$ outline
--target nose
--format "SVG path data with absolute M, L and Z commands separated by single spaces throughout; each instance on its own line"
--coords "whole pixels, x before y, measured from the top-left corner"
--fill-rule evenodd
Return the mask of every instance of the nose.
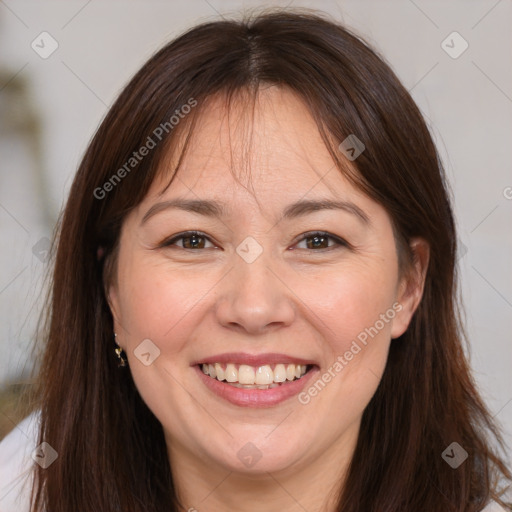
M 294 295 L 280 275 L 276 265 L 271 265 L 271 257 L 264 257 L 265 252 L 252 263 L 248 263 L 237 256 L 232 270 L 222 284 L 217 301 L 216 310 L 217 319 L 223 327 L 254 335 L 261 334 L 291 325 L 296 315 L 296 310 L 293 299 Z

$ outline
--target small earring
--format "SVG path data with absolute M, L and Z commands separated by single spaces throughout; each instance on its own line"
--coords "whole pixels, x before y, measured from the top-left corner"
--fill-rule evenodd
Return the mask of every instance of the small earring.
M 123 354 L 123 350 L 119 345 L 117 341 L 117 333 L 114 333 L 115 338 L 115 342 L 117 346 L 115 350 L 116 355 L 119 360 L 118 363 L 118 367 L 123 367 L 127 365 L 127 360 L 125 356 Z

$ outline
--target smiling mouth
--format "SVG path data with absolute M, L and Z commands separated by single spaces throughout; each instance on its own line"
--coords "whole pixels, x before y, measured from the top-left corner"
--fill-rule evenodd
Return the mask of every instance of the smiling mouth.
M 276 388 L 290 382 L 301 379 L 305 375 L 315 366 L 313 365 L 291 364 L 281 364 L 254 366 L 242 364 L 229 363 L 225 364 L 221 363 L 207 364 L 203 363 L 198 365 L 205 375 L 211 378 L 230 385 L 237 388 L 250 389 L 259 389 L 263 390 Z

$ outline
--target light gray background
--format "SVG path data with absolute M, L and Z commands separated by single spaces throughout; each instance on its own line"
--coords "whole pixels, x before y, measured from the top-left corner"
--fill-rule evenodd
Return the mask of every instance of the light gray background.
M 322 9 L 343 21 L 379 49 L 411 93 L 426 116 L 444 162 L 453 191 L 460 240 L 468 249 L 459 260 L 468 334 L 471 341 L 470 357 L 475 377 L 490 408 L 505 429 L 507 442 L 512 445 L 512 347 L 510 334 L 512 325 L 512 239 L 511 234 L 512 198 L 511 147 L 512 105 L 512 4 L 510 0 L 468 1 L 353 1 L 281 2 L 190 0 L 185 2 L 127 1 L 68 1 L 54 2 L 7 0 L 0 3 L 0 65 L 7 73 L 0 84 L 0 117 L 6 108 L 20 108 L 7 103 L 5 94 L 13 80 L 25 79 L 29 86 L 30 109 L 42 116 L 43 158 L 44 174 L 39 179 L 25 139 L 0 131 L 0 352 L 0 383 L 24 378 L 28 369 L 27 349 L 37 318 L 43 264 L 31 249 L 42 238 L 51 236 L 51 229 L 62 206 L 83 151 L 107 109 L 130 77 L 156 49 L 197 22 L 235 13 L 244 8 L 289 5 Z M 30 46 L 43 30 L 48 32 L 58 41 L 59 47 L 48 59 L 41 59 Z M 442 49 L 441 42 L 454 31 L 458 31 L 470 46 L 455 60 Z M 21 108 L 18 113 L 21 119 L 28 115 Z

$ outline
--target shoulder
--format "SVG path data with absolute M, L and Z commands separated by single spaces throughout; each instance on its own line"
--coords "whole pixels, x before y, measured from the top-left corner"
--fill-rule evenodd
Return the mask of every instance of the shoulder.
M 35 464 L 31 454 L 36 449 L 39 430 L 39 421 L 40 415 L 39 411 L 34 411 L 15 427 L 0 443 L 0 511 L 5 512 L 30 512 L 30 496 L 33 479 L 32 470 Z

